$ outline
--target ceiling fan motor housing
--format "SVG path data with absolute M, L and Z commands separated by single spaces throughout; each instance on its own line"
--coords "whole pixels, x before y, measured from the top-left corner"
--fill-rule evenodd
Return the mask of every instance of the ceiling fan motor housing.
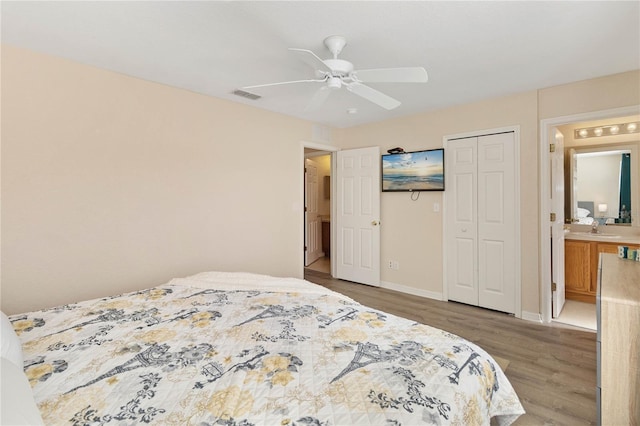
M 348 61 L 339 59 L 328 59 L 323 61 L 332 71 L 332 75 L 336 77 L 345 77 L 349 75 L 353 72 L 354 67 L 352 63 Z

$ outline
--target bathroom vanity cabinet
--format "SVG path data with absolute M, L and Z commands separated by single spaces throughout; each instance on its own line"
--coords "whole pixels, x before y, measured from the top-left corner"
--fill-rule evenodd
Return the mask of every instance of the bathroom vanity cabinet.
M 569 239 L 569 236 L 565 240 L 565 295 L 566 299 L 574 300 L 596 304 L 598 260 L 600 253 L 608 253 L 617 254 L 619 245 L 625 245 L 632 249 L 640 249 L 640 245 L 621 242 L 592 241 L 580 239 Z

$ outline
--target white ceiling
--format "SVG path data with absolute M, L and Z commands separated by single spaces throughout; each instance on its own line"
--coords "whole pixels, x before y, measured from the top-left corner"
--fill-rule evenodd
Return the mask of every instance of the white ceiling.
M 278 112 L 334 127 L 348 127 L 361 124 L 640 68 L 640 1 L 509 1 L 505 2 L 365 1 L 250 1 L 139 1 L 135 2 L 101 1 L 49 2 L 1 1 L 2 42 L 58 56 L 136 77 Z M 380 83 L 371 86 L 401 101 L 402 105 L 395 110 L 387 111 L 344 90 L 334 92 L 322 109 L 311 112 L 303 111 L 318 86 L 309 83 L 250 90 L 263 96 L 259 101 L 246 100 L 230 93 L 243 86 L 313 77 L 313 70 L 286 49 L 292 47 L 312 50 L 324 59 L 330 57 L 322 42 L 325 37 L 334 34 L 346 36 L 348 43 L 339 57 L 353 62 L 357 69 L 422 66 L 428 70 L 429 82 L 425 84 L 402 84 Z M 358 114 L 347 114 L 347 108 L 358 108 Z

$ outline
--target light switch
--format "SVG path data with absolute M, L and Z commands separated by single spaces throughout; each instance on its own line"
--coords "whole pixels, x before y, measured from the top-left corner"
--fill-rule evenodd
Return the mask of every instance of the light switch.
M 435 212 L 439 212 L 440 210 L 440 204 L 437 202 L 436 201 L 433 205 L 433 211 Z

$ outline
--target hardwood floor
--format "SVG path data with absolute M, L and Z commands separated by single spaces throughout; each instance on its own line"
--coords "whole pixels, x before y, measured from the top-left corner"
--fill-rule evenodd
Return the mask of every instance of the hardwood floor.
M 477 344 L 491 354 L 510 361 L 505 373 L 518 394 L 527 413 L 516 421 L 515 425 L 581 425 L 596 424 L 596 334 L 560 325 L 544 325 L 518 319 L 509 315 L 453 302 L 443 302 L 388 290 L 334 279 L 328 274 L 310 270 L 305 270 L 305 279 L 346 295 L 367 306 L 451 332 Z

